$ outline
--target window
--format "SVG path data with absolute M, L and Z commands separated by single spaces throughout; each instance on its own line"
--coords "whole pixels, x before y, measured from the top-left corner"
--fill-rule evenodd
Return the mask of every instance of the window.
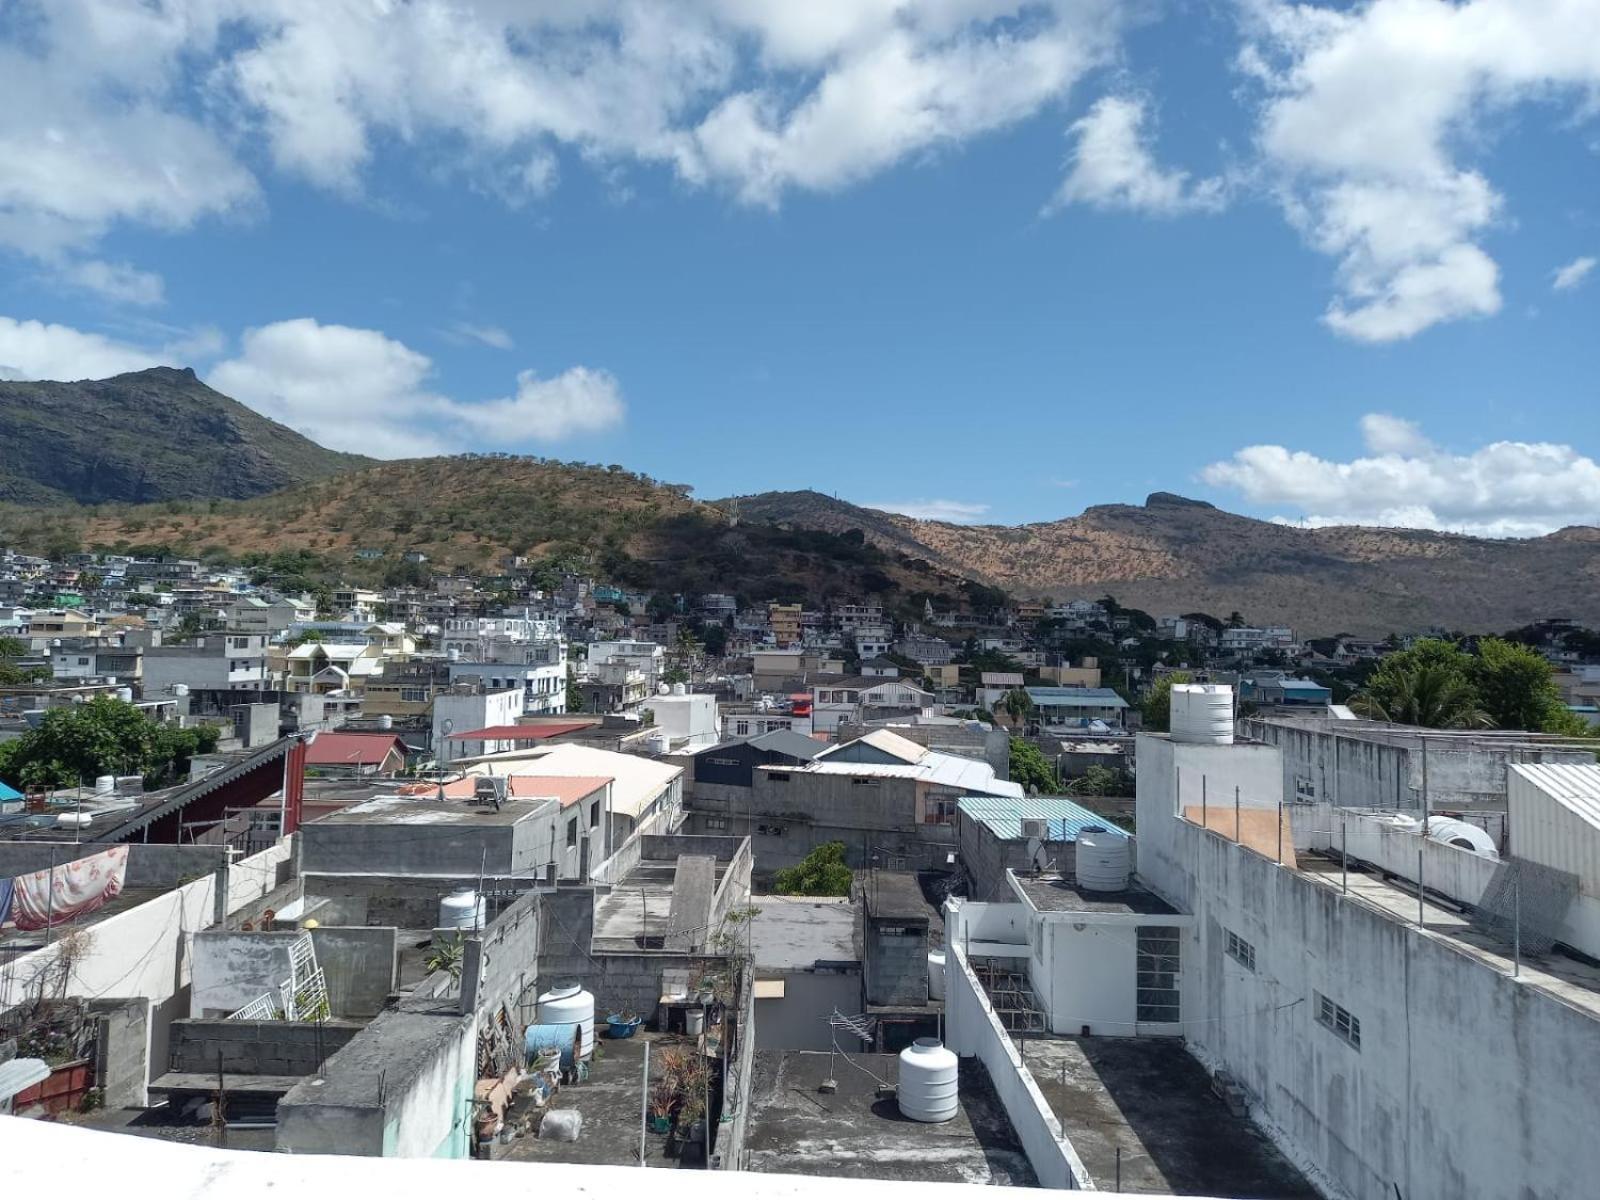
M 769 779 L 775 783 L 786 783 L 790 781 L 790 777 L 788 773 L 769 772 Z
M 1179 971 L 1181 958 L 1179 929 L 1167 926 L 1137 927 L 1136 936 L 1137 963 L 1136 980 L 1136 1022 L 1175 1023 L 1180 1019 Z
M 1302 803 L 1314 803 L 1316 799 L 1316 786 L 1314 780 L 1308 776 L 1297 776 L 1295 780 L 1295 802 Z
M 957 803 L 957 799 L 943 798 L 931 798 L 928 803 L 924 823 L 948 825 L 953 823 Z
M 577 846 L 578 838 L 578 821 L 575 816 L 568 821 L 566 831 L 566 844 L 569 848 Z
M 426 688 L 404 687 L 400 691 L 401 700 L 405 702 L 426 703 L 428 699 Z
M 1226 932 L 1226 953 L 1251 972 L 1255 972 L 1255 948 L 1250 942 L 1246 941 L 1230 930 Z
M 746 736 L 749 734 L 750 724 L 748 721 L 739 721 L 735 723 L 735 736 Z
M 728 823 L 726 819 L 721 817 L 707 817 L 703 820 L 706 830 L 723 830 L 727 828 Z
M 1361 1032 L 1360 1021 L 1347 1010 L 1320 993 L 1316 993 L 1317 1008 L 1316 1015 L 1318 1022 L 1353 1047 L 1359 1050 L 1361 1045 Z
M 589 824 L 591 828 L 597 827 L 600 823 L 600 806 L 598 800 L 590 805 L 590 817 Z
M 876 781 L 870 778 L 856 777 L 852 779 L 852 786 L 874 786 Z

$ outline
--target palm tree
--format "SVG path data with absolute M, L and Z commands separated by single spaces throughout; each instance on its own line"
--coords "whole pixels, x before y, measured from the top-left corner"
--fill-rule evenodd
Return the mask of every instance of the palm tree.
M 1033 711 L 1034 705 L 1028 693 L 1022 689 L 1012 689 L 1003 698 L 1000 705 L 1001 709 L 1009 715 L 1018 728 L 1023 727 L 1029 714 Z
M 1491 728 L 1493 719 L 1481 709 L 1475 689 L 1463 674 L 1442 663 L 1419 662 L 1376 673 L 1367 690 L 1352 698 L 1350 707 L 1360 716 L 1400 724 L 1444 729 Z

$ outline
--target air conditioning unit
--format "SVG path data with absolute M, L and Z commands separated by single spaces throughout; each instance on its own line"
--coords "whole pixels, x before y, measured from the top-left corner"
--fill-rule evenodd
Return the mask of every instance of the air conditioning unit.
M 1038 838 L 1042 840 L 1047 839 L 1049 832 L 1048 821 L 1043 819 L 1026 818 L 1021 820 L 1021 833 L 1024 838 Z

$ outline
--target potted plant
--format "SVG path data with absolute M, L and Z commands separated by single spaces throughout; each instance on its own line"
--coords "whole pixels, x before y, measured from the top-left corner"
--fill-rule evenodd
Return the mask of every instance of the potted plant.
M 668 1133 L 672 1126 L 672 1109 L 674 1097 L 671 1087 L 664 1080 L 657 1083 L 650 1094 L 648 1110 L 651 1131 L 662 1135 Z

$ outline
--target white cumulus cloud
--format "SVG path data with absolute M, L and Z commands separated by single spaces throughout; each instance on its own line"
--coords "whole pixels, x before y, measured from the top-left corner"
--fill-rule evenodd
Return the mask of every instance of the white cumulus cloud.
M 1489 141 L 1489 119 L 1531 99 L 1581 112 L 1600 85 L 1600 6 L 1583 0 L 1464 0 L 1374 0 L 1358 5 L 1298 3 L 1291 0 L 1241 0 L 1247 39 L 1238 63 L 1263 89 L 1257 144 L 1286 212 L 1312 246 L 1338 260 L 1338 292 L 1324 316 L 1331 330 L 1361 342 L 1385 342 L 1408 338 L 1443 322 L 1492 315 L 1502 307 L 1499 268 L 1479 242 L 1503 216 L 1504 199 L 1489 180 L 1463 158 Z
M 1315 525 L 1393 526 L 1445 530 L 1489 536 L 1535 536 L 1567 525 L 1600 524 L 1600 463 L 1566 444 L 1507 441 L 1492 442 L 1466 453 L 1449 452 L 1429 440 L 1415 423 L 1384 414 L 1368 414 L 1360 422 L 1367 453 L 1349 461 L 1336 461 L 1279 445 L 1252 445 L 1202 470 L 1203 481 L 1235 491 L 1256 505 L 1290 507 L 1284 518 Z
M 1194 181 L 1186 171 L 1161 167 L 1155 157 L 1148 134 L 1148 105 L 1142 98 L 1110 95 L 1096 102 L 1085 116 L 1069 126 L 1068 133 L 1074 140 L 1066 176 L 1046 210 L 1053 211 L 1076 202 L 1104 209 L 1123 209 L 1160 216 L 1219 211 L 1227 202 L 1225 183 L 1219 176 Z
M 1555 270 L 1552 276 L 1552 288 L 1557 291 L 1566 291 L 1577 287 L 1588 277 L 1598 263 L 1594 256 L 1581 256 Z
M 990 505 L 946 499 L 925 499 L 894 502 L 872 502 L 863 506 L 882 511 L 904 515 L 918 519 L 958 524 L 978 524 L 990 509 Z
M 207 380 L 214 387 L 329 447 L 386 458 L 519 446 L 608 430 L 623 423 L 625 407 L 618 382 L 608 372 L 579 366 L 543 381 L 530 371 L 519 373 L 517 391 L 511 396 L 475 402 L 456 400 L 435 389 L 431 359 L 381 332 L 297 318 L 245 331 L 239 355 L 216 365 Z
M 64 325 L 0 316 L 0 377 L 27 380 L 66 380 L 97 379 L 159 365 L 179 365 L 179 359 L 165 355 L 161 350 L 144 347 Z

